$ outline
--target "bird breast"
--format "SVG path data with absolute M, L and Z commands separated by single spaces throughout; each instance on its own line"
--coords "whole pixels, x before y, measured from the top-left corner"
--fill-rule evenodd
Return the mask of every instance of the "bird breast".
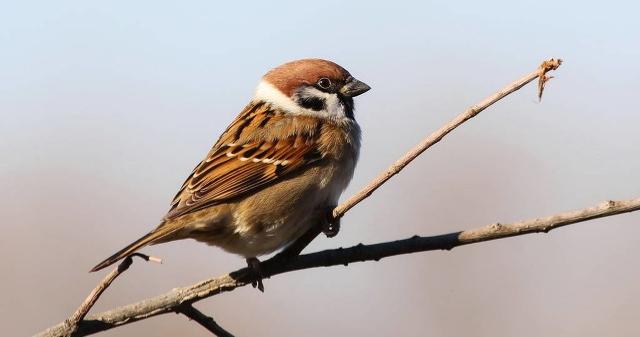
M 313 166 L 284 179 L 247 197 L 230 210 L 230 216 L 222 216 L 218 215 L 218 219 L 225 219 L 226 224 L 210 223 L 214 228 L 223 225 L 231 230 L 223 237 L 205 236 L 197 239 L 221 247 L 227 251 L 249 257 L 254 257 L 270 253 L 287 245 L 302 235 L 312 226 L 318 223 L 337 203 L 338 199 L 352 178 L 359 152 L 359 129 L 355 123 L 348 128 L 323 125 L 321 137 L 323 159 Z

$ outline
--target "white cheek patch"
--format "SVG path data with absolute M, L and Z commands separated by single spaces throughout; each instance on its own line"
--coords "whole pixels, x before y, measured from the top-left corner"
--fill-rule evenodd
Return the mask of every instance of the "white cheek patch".
M 272 104 L 282 109 L 287 112 L 294 114 L 318 116 L 318 117 L 338 119 L 342 119 L 346 118 L 344 107 L 337 95 L 323 92 L 313 87 L 304 88 L 298 95 L 307 96 L 311 96 L 321 98 L 325 101 L 325 109 L 316 111 L 302 107 L 289 97 L 285 95 L 275 87 L 266 81 L 261 81 L 258 85 L 254 96 L 254 100 L 261 100 Z
M 278 89 L 269 83 L 262 80 L 258 85 L 255 92 L 254 97 L 255 100 L 261 100 L 270 103 L 287 111 L 294 113 L 301 113 L 300 110 L 304 110 L 301 107 L 287 96 L 285 95 Z

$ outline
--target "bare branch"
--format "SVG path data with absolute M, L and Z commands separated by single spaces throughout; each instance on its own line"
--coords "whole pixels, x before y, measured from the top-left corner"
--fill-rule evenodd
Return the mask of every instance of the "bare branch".
M 374 192 L 378 188 L 388 180 L 399 172 L 423 152 L 438 142 L 457 127 L 508 95 L 518 90 L 535 79 L 545 77 L 548 71 L 555 70 L 559 67 L 562 61 L 558 59 L 550 59 L 542 63 L 536 70 L 509 84 L 480 102 L 468 108 L 452 120 L 424 139 L 418 144 L 361 190 L 333 210 L 333 214 L 335 218 L 340 218 L 349 210 Z M 543 89 L 539 89 L 540 96 Z
M 383 258 L 397 255 L 436 250 L 448 250 L 459 246 L 515 236 L 549 231 L 559 227 L 603 217 L 640 210 L 640 198 L 621 201 L 608 201 L 592 207 L 509 224 L 492 224 L 475 229 L 428 237 L 415 236 L 407 239 L 369 245 L 360 244 L 349 248 L 342 248 L 301 255 L 286 259 L 277 256 L 261 263 L 261 270 L 265 278 L 292 271 L 312 268 L 333 266 L 366 261 L 377 261 Z M 254 274 L 247 267 L 223 276 L 206 280 L 190 286 L 175 289 L 162 295 L 91 316 L 79 324 L 77 336 L 83 336 L 165 313 L 179 311 L 180 307 L 251 283 Z M 68 328 L 62 323 L 41 333 L 36 336 L 64 336 Z
M 153 257 L 140 253 L 134 253 L 126 258 L 97 285 L 74 313 L 62 323 L 69 329 L 65 336 L 73 336 L 77 329 L 78 323 L 82 321 L 88 312 L 93 306 L 101 295 L 117 277 L 129 268 L 132 263 L 132 257 L 137 256 L 147 261 L 160 262 L 158 258 Z
M 145 307 L 156 309 L 139 311 L 143 307 L 127 306 L 113 310 L 83 321 L 84 317 L 100 295 L 121 272 L 119 266 L 95 289 L 74 315 L 62 324 L 44 331 L 41 336 L 66 336 L 76 332 L 85 335 L 167 312 L 178 311 L 179 307 L 220 292 L 227 291 L 243 285 L 254 275 L 245 268 L 217 279 L 205 281 L 210 290 L 182 296 L 173 292 L 141 302 Z M 427 137 L 360 191 L 333 210 L 333 217 L 338 220 L 350 209 L 369 196 L 379 187 L 399 172 L 418 156 L 439 141 L 456 128 L 496 102 L 519 89 L 536 78 L 539 78 L 538 90 L 540 98 L 547 78 L 546 73 L 559 67 L 562 60 L 550 59 L 542 63 L 536 70 L 513 82 L 478 103 L 470 107 L 451 121 Z M 315 225 L 311 230 L 275 257 L 261 264 L 267 266 L 264 273 L 266 277 L 288 271 L 314 267 L 320 265 L 300 265 L 307 267 L 288 269 L 314 256 L 335 255 L 332 250 L 294 258 L 321 232 Z M 458 237 L 455 246 L 468 243 Z M 131 261 L 128 257 L 121 265 L 127 264 L 123 271 L 130 265 Z M 188 293 L 200 285 L 182 289 Z M 434 239 L 422 238 L 430 242 Z M 351 247 L 360 249 L 366 246 Z M 501 226 L 496 228 L 502 230 Z M 360 259 L 353 261 L 364 261 Z
M 88 296 L 79 307 L 74 314 L 66 320 L 66 323 L 72 326 L 76 326 L 86 315 L 90 309 L 105 290 L 120 274 L 127 270 L 132 263 L 132 259 L 130 256 L 126 258 L 99 283 Z
M 231 333 L 227 331 L 215 322 L 215 320 L 211 317 L 206 315 L 194 307 L 190 304 L 186 304 L 178 308 L 176 311 L 183 314 L 193 320 L 197 322 L 202 326 L 215 335 L 221 337 L 234 337 Z

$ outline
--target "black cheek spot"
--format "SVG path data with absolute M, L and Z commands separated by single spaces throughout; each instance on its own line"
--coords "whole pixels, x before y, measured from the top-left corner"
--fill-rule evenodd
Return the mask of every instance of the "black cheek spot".
M 316 111 L 324 110 L 325 108 L 325 101 L 323 98 L 313 97 L 302 97 L 299 99 L 299 103 L 302 107 Z

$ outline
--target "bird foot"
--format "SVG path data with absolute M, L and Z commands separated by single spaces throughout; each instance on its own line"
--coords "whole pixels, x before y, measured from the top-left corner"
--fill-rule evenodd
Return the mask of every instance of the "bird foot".
M 264 292 L 264 288 L 262 280 L 263 280 L 263 276 L 260 265 L 260 261 L 257 258 L 254 257 L 250 258 L 246 258 L 246 261 L 249 268 L 250 268 L 256 279 L 252 282 L 252 287 L 256 288 L 262 292 Z
M 340 227 L 340 219 L 333 216 L 333 210 L 335 206 L 329 207 L 322 222 L 322 232 L 329 238 L 335 237 L 339 233 Z

